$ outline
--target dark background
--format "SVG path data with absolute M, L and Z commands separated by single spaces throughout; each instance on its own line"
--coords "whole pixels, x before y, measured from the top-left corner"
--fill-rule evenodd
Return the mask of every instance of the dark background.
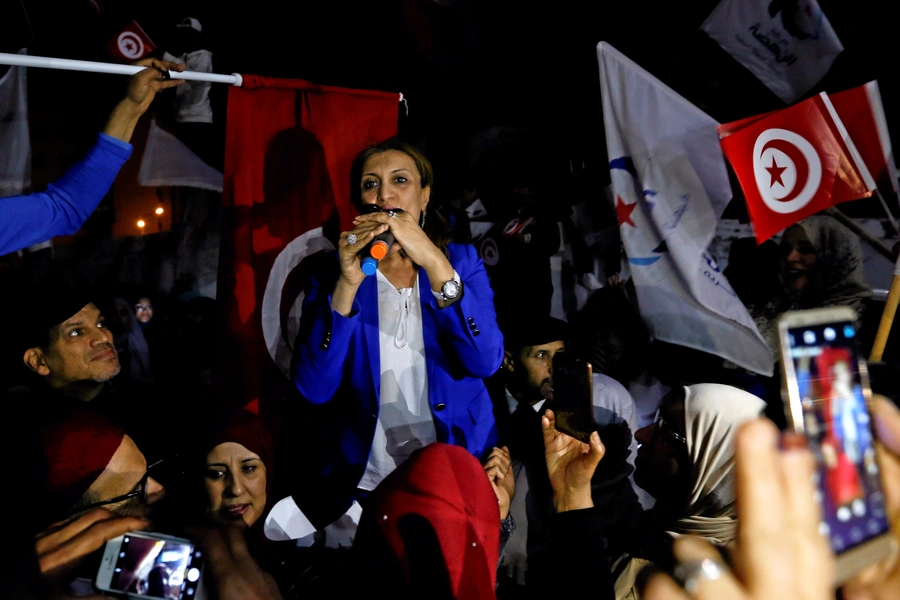
M 540 3 L 505 0 L 407 0 L 288 2 L 255 2 L 87 0 L 3 0 L 0 16 L 0 52 L 14 52 L 26 46 L 32 55 L 106 61 L 105 43 L 127 20 L 136 19 L 161 51 L 176 45 L 177 23 L 190 15 L 203 23 L 203 46 L 213 52 L 214 70 L 219 73 L 235 72 L 303 79 L 323 84 L 401 92 L 408 98 L 408 116 L 401 111 L 401 134 L 422 145 L 436 166 L 438 198 L 456 197 L 467 183 L 473 136 L 491 127 L 526 128 L 540 141 L 532 161 L 570 203 L 599 194 L 608 182 L 596 50 L 597 42 L 607 41 L 722 123 L 785 106 L 782 101 L 698 29 L 718 0 L 621 2 L 560 0 Z M 895 44 L 897 29 L 888 2 L 819 0 L 845 48 L 829 73 L 811 93 L 840 91 L 876 79 L 879 83 L 893 141 L 900 139 Z M 34 115 L 54 115 L 55 129 L 50 134 L 32 119 L 32 138 L 50 135 L 66 140 L 74 153 L 87 146 L 121 91 L 122 77 L 32 68 L 29 73 L 29 102 Z M 214 84 L 211 96 L 216 116 L 216 132 L 209 137 L 211 164 L 222 160 L 227 85 Z M 853 216 L 882 216 L 874 200 L 841 205 Z M 736 202 L 725 216 L 741 216 L 741 202 Z

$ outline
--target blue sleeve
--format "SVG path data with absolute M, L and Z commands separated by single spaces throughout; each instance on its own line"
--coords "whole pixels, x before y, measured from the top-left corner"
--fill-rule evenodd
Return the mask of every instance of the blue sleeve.
M 440 308 L 435 311 L 439 329 L 449 342 L 468 375 L 478 378 L 484 378 L 495 374 L 502 364 L 504 352 L 503 336 L 498 326 L 493 300 L 493 293 L 482 261 L 473 245 L 452 244 L 451 262 L 459 274 L 463 284 L 463 294 L 460 300 L 445 308 Z
M 355 297 L 350 315 L 346 317 L 332 310 L 331 306 L 330 279 L 326 277 L 313 277 L 305 296 L 302 308 L 300 332 L 298 336 L 293 367 L 293 380 L 299 392 L 309 401 L 315 404 L 325 403 L 333 398 L 341 383 L 344 366 L 355 330 L 360 326 L 360 303 Z
M 59 235 L 70 235 L 76 233 L 108 192 L 119 171 L 132 152 L 132 145 L 101 133 L 95 144 L 85 156 L 66 171 L 64 175 L 49 185 L 45 191 L 30 194 L 0 198 L 0 256 L 50 239 Z

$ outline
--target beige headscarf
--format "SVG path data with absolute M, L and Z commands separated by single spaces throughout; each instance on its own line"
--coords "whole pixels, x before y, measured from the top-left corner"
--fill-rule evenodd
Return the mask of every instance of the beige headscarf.
M 866 299 L 872 297 L 872 290 L 866 281 L 863 261 L 864 257 L 859 238 L 844 225 L 832 217 L 824 214 L 818 214 L 805 218 L 797 223 L 805 232 L 816 253 L 817 264 L 815 280 L 799 295 L 786 292 L 762 306 L 747 305 L 760 332 L 774 352 L 778 350 L 777 318 L 784 312 L 791 310 L 836 306 L 850 306 L 855 310 L 858 318 L 862 318 Z
M 717 544 L 726 544 L 734 539 L 737 522 L 734 487 L 734 436 L 739 425 L 760 416 L 765 406 L 763 401 L 750 393 L 731 386 L 719 384 L 697 384 L 684 387 L 684 404 L 687 448 L 692 467 L 692 483 L 685 515 L 676 521 L 669 532 L 673 535 L 697 535 Z

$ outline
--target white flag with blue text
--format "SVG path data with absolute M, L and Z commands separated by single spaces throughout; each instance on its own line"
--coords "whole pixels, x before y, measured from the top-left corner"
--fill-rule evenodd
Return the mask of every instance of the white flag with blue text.
M 610 163 L 611 191 L 620 225 L 620 233 L 635 287 L 641 315 L 656 339 L 718 355 L 745 369 L 765 375 L 773 374 L 774 357 L 748 312 L 707 250 L 715 234 L 718 219 L 732 196 L 725 160 L 719 145 L 717 122 L 604 41 L 597 45 L 607 150 Z
M 793 104 L 822 79 L 844 48 L 828 20 L 815 0 L 721 0 L 700 28 L 787 104 Z

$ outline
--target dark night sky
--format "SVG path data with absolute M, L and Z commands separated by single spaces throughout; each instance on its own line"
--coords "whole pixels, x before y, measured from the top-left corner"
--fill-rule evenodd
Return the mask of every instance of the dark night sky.
M 161 49 L 169 45 L 175 24 L 188 15 L 203 22 L 206 45 L 213 53 L 216 72 L 239 72 L 305 79 L 324 84 L 402 92 L 409 100 L 409 116 L 401 119 L 401 132 L 424 145 L 449 193 L 455 192 L 468 162 L 470 137 L 493 126 L 525 127 L 544 141 L 546 169 L 569 171 L 569 162 L 585 166 L 565 181 L 574 196 L 598 191 L 607 181 L 596 49 L 598 41 L 607 41 L 722 123 L 785 105 L 698 28 L 717 0 L 675 1 L 588 2 L 565 0 L 543 3 L 477 0 L 444 1 L 442 6 L 433 0 L 323 1 L 317 2 L 103 1 L 104 15 L 99 16 L 89 0 L 5 0 L 0 16 L 0 51 L 11 52 L 28 45 L 32 54 L 103 61 L 105 40 L 124 22 L 134 17 Z M 885 3 L 868 0 L 846 2 L 819 0 L 845 47 L 828 76 L 811 92 L 840 90 L 878 79 L 893 140 L 900 140 L 900 95 L 894 74 L 896 27 Z M 120 78 L 32 69 L 30 103 L 57 112 L 71 127 L 70 135 L 88 138 L 117 97 Z M 213 105 L 222 116 L 227 86 L 214 86 Z

